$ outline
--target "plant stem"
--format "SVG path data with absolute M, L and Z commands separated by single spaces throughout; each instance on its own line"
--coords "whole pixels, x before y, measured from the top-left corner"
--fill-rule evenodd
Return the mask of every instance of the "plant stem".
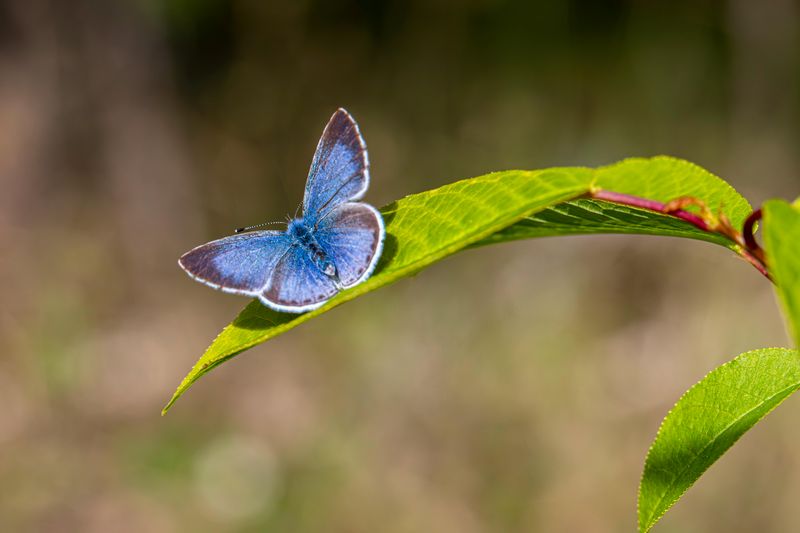
M 773 281 L 766 267 L 766 263 L 763 251 L 757 243 L 753 235 L 753 227 L 756 221 L 761 218 L 761 209 L 754 211 L 745 221 L 742 233 L 731 227 L 727 218 L 720 214 L 719 219 L 711 214 L 702 201 L 692 198 L 683 198 L 672 201 L 668 204 L 613 191 L 598 190 L 589 192 L 589 197 L 596 199 L 648 210 L 673 216 L 688 222 L 702 231 L 721 235 L 729 239 L 738 245 L 736 252 L 768 279 Z M 678 208 L 672 206 L 693 205 L 701 207 L 704 216 Z
M 763 213 L 761 207 L 749 215 L 744 223 L 742 232 L 744 241 L 746 245 L 755 255 L 760 256 L 759 259 L 763 261 L 763 251 L 755 239 L 754 232 L 755 223 L 762 219 Z
M 680 209 L 671 211 L 666 210 L 666 204 L 656 201 L 616 192 L 600 190 L 595 192 L 590 193 L 592 198 L 598 199 L 645 209 L 671 215 L 684 220 L 704 231 L 711 231 L 705 220 L 697 214 Z

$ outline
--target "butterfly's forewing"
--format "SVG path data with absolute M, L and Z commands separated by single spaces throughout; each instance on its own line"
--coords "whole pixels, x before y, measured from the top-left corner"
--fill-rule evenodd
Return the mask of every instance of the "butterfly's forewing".
M 276 265 L 269 284 L 259 296 L 262 303 L 276 310 L 296 313 L 311 310 L 320 306 L 338 292 L 335 282 L 329 277 L 322 273 L 312 261 L 307 251 L 299 246 L 293 246 Z
M 324 130 L 313 158 L 306 185 L 303 206 L 304 218 L 311 226 L 332 209 L 343 203 L 361 198 L 367 190 L 369 183 L 369 166 L 366 147 L 355 120 L 342 108 L 334 113 Z
M 258 231 L 227 237 L 199 246 L 184 254 L 179 260 L 179 265 L 193 278 L 214 288 L 233 293 L 255 296 L 261 293 L 267 285 L 276 265 L 291 247 L 291 240 L 286 233 L 274 231 Z
M 363 203 L 346 203 L 337 207 L 321 220 L 315 233 L 316 238 L 335 265 L 341 285 L 347 287 L 357 284 L 364 280 L 372 273 L 381 253 L 385 232 L 382 218 L 379 212 L 371 206 Z

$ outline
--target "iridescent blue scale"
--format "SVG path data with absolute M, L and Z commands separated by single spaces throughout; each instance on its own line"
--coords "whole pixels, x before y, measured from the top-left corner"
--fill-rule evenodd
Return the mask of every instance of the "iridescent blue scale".
M 279 311 L 298 313 L 317 308 L 341 290 L 361 283 L 371 275 L 381 254 L 385 231 L 381 215 L 374 207 L 359 201 L 369 186 L 369 165 L 366 147 L 355 120 L 342 108 L 331 117 L 318 143 L 306 184 L 302 217 L 291 220 L 286 231 L 254 231 L 218 239 L 193 249 L 180 258 L 179 265 L 194 279 L 223 291 L 259 298 L 264 305 Z

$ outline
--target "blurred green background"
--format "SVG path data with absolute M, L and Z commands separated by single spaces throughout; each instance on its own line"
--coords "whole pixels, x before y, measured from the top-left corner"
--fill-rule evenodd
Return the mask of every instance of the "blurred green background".
M 404 195 L 493 170 L 606 164 L 627 156 L 666 154 L 687 158 L 726 178 L 755 204 L 775 195 L 792 199 L 800 192 L 798 4 L 790 0 L 752 1 L 399 1 L 7 0 L 0 2 L 0 278 L 0 530 L 5 531 L 143 532 L 223 531 L 439 533 L 633 531 L 637 485 L 645 454 L 662 418 L 681 393 L 713 368 L 747 349 L 788 344 L 771 288 L 749 265 L 711 244 L 662 238 L 609 236 L 534 240 L 464 252 L 417 275 L 333 311 L 224 365 L 198 383 L 163 419 L 159 409 L 212 338 L 247 302 L 191 282 L 175 263 L 181 252 L 242 226 L 282 218 L 299 203 L 312 152 L 329 114 L 342 105 L 357 117 L 370 150 L 373 175 L 368 201 L 380 206 Z M 800 518 L 799 402 L 794 398 L 745 437 L 659 525 L 659 531 L 793 531 Z

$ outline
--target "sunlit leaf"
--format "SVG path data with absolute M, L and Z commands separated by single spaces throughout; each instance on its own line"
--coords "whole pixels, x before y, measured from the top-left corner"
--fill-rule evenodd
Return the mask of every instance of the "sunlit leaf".
M 276 312 L 254 300 L 242 312 L 218 337 L 183 381 L 165 410 L 200 376 L 227 359 L 360 295 L 409 275 L 548 206 L 579 196 L 589 190 L 593 175 L 590 169 L 564 168 L 541 171 L 518 171 L 500 172 L 461 181 L 430 191 L 406 197 L 382 209 L 387 233 L 382 256 L 375 273 L 364 283 L 342 292 L 318 309 L 300 315 Z
M 537 171 L 505 171 L 460 181 L 434 190 L 409 196 L 383 208 L 387 234 L 383 255 L 374 275 L 364 283 L 339 294 L 319 309 L 300 315 L 275 312 L 256 301 L 251 302 L 230 325 L 223 330 L 184 379 L 165 408 L 164 412 L 201 376 L 219 364 L 244 351 L 356 297 L 410 275 L 466 247 L 536 236 L 602 232 L 655 234 L 699 238 L 731 247 L 732 243 L 723 238 L 702 234 L 690 225 L 667 216 L 609 204 L 602 208 L 600 202 L 579 200 L 565 206 L 558 205 L 576 199 L 593 189 L 604 189 L 665 202 L 681 196 L 692 196 L 703 201 L 714 211 L 722 209 L 735 225 L 740 225 L 751 209 L 747 201 L 725 182 L 696 165 L 670 157 L 659 157 L 651 159 L 631 159 L 599 169 L 579 168 L 559 168 Z

